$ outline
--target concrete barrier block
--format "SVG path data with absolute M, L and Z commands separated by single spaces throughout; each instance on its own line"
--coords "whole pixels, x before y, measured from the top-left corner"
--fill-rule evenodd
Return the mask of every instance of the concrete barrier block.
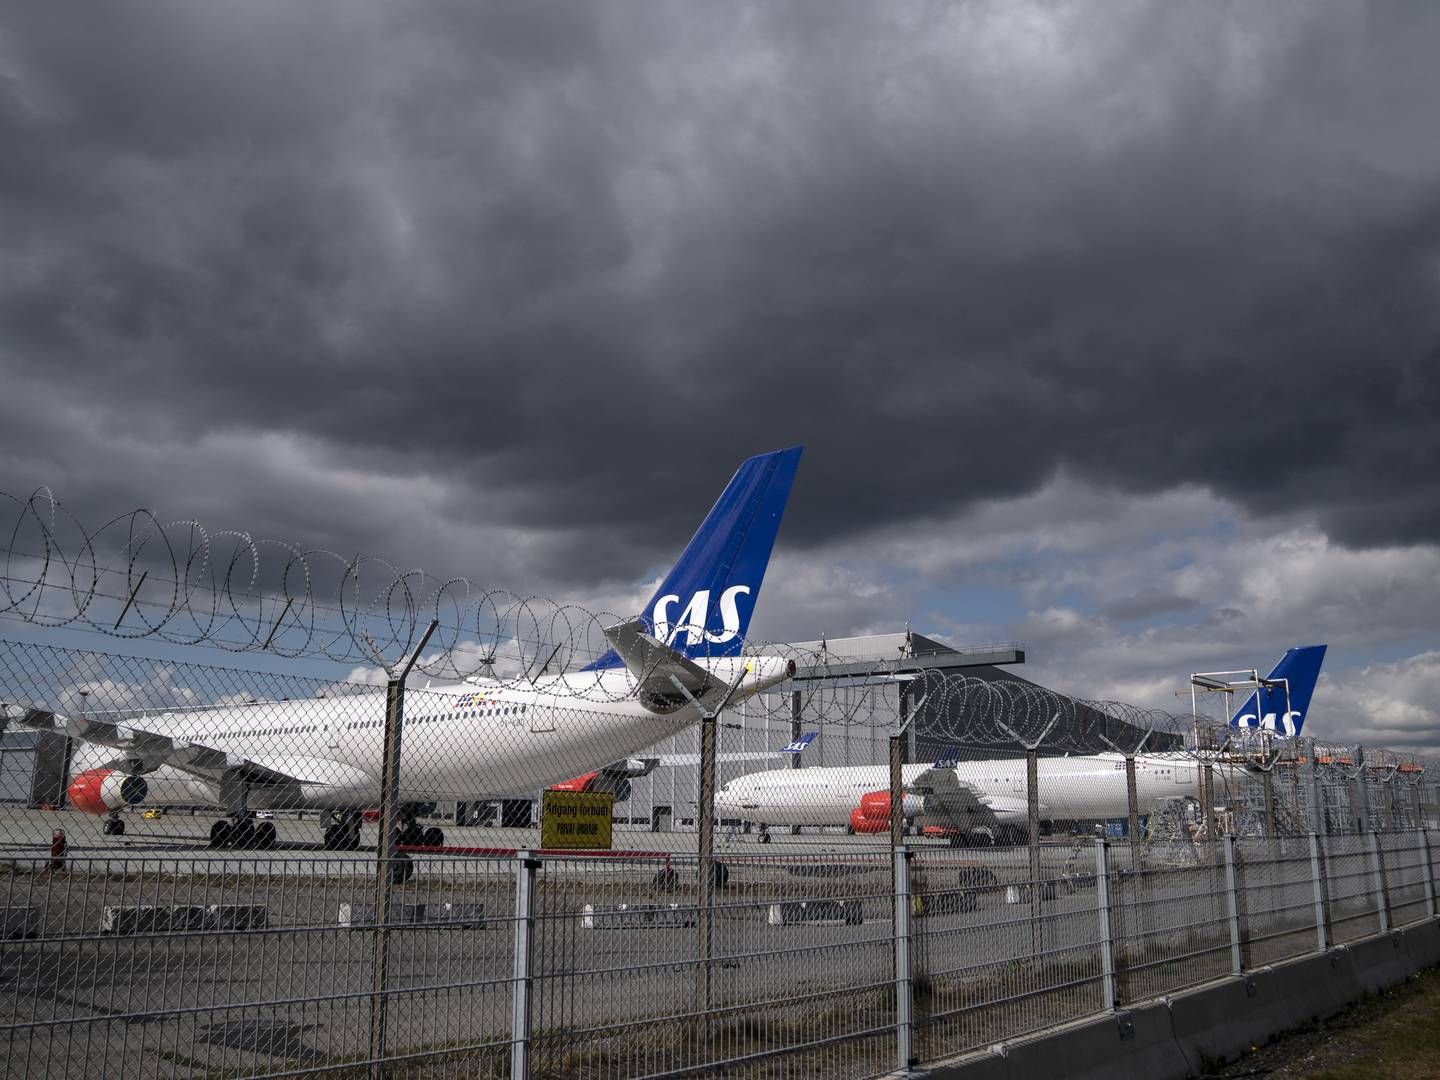
M 1358 991 L 1347 953 L 1332 958 L 1328 953 L 1286 962 L 1255 972 L 1253 978 L 1257 987 L 1256 999 L 1269 1021 L 1269 1035 L 1291 1030 L 1313 1021 L 1327 1019 L 1342 1010 L 1356 995 Z
M 1261 985 L 1252 974 L 1244 977 L 1234 977 L 1171 996 L 1168 1000 L 1175 1040 L 1197 1072 L 1206 1066 L 1232 1062 L 1252 1045 L 1267 1042 L 1273 1029 L 1263 1000 L 1259 999 Z
M 207 928 L 222 931 L 242 931 L 264 929 L 268 929 L 268 908 L 263 905 L 229 904 L 217 904 L 207 907 Z
M 41 928 L 41 912 L 36 906 L 0 905 L 0 940 L 9 940 L 33 938 L 40 936 Z
M 1399 932 L 1390 932 L 1349 943 L 1348 947 L 1354 962 L 1356 975 L 1361 993 L 1375 993 L 1406 978 L 1410 972 L 1410 957 L 1401 947 L 1404 939 Z
M 137 904 L 133 905 L 107 905 L 102 909 L 101 932 L 109 934 L 171 933 L 206 929 L 207 907 L 196 905 L 159 905 Z
M 1404 939 L 1404 947 L 1410 956 L 1413 969 L 1440 965 L 1440 919 L 1428 919 L 1408 927 L 1403 931 Z
M 350 928 L 373 928 L 377 923 L 376 905 L 372 903 L 340 903 L 338 910 L 338 922 L 340 926 Z M 387 925 L 394 926 L 398 925 L 409 926 L 424 924 L 426 917 L 426 905 L 410 903 L 391 903 L 388 908 Z
M 910 1074 L 930 1080 L 1013 1080 L 1006 1048 L 1003 1044 L 983 1051 L 964 1055 L 942 1064 L 924 1067 Z
M 1063 1075 L 1069 1080 L 1122 1080 L 1127 1077 L 1146 1078 L 1187 1075 L 1188 1064 L 1174 1042 L 1169 1010 L 1159 1003 L 1139 1005 L 1059 1028 L 1052 1036 L 1014 1041 L 1003 1045 L 1010 1080 L 1020 1080 Z
M 442 904 L 429 905 L 426 912 L 426 922 L 455 928 L 478 929 L 485 927 L 485 909 L 482 903 L 455 903 L 447 902 Z
M 622 904 L 611 907 L 586 904 L 582 910 L 581 927 L 587 929 L 632 929 L 666 927 L 694 927 L 697 923 L 695 910 L 673 904 Z
M 978 895 L 972 890 L 959 890 L 917 894 L 920 902 L 917 906 L 916 914 L 922 916 L 939 916 L 966 913 L 974 911 L 979 907 Z
M 861 925 L 864 921 L 863 903 L 858 900 L 842 900 L 831 899 L 826 900 L 781 902 L 769 905 L 767 922 L 771 925 L 798 925 L 802 924 L 828 926 L 837 925 Z

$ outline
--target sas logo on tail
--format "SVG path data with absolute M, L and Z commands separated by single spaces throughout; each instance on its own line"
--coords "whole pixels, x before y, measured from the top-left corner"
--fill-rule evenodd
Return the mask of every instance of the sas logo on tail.
M 680 596 L 675 594 L 662 596 L 656 601 L 652 614 L 655 637 L 671 648 L 683 633 L 685 648 L 704 642 L 722 644 L 733 640 L 740 631 L 740 616 L 737 604 L 739 595 L 748 595 L 753 591 L 749 585 L 737 585 L 726 588 L 719 597 L 719 609 L 723 629 L 717 633 L 706 630 L 710 612 L 710 589 L 697 591 L 676 618 L 672 621 L 672 610 L 680 601 Z
M 808 732 L 803 734 L 797 739 L 780 750 L 779 753 L 786 754 L 798 754 L 803 752 L 817 736 L 819 732 Z
M 1276 712 L 1268 712 L 1262 718 L 1253 712 L 1243 712 L 1234 717 L 1233 726 L 1243 728 L 1257 728 L 1263 731 L 1270 731 L 1284 736 L 1293 737 L 1303 721 L 1303 714 L 1293 710 L 1278 717 Z

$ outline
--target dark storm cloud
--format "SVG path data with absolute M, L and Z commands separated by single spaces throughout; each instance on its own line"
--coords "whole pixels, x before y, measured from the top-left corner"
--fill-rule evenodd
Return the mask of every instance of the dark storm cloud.
M 217 5 L 24 5 L 0 29 L 0 359 L 6 378 L 0 489 L 52 482 L 69 503 L 113 510 L 142 501 L 275 535 L 367 542 L 468 573 L 496 564 L 432 527 L 502 525 L 535 532 L 529 566 L 555 582 L 640 573 L 684 536 L 739 456 L 799 441 L 809 446 L 785 537 L 795 545 L 1032 490 L 1059 469 L 1132 492 L 1203 483 L 1257 514 L 1310 514 L 1342 542 L 1374 544 L 1440 537 L 1440 146 L 1431 136 L 1440 96 L 1433 56 L 1440 11 L 1427 6 L 807 5 L 750 9 L 607 4 Z M 444 494 L 436 501 L 375 489 L 394 509 L 366 504 L 366 477 L 422 478 Z M 299 463 L 323 465 L 306 484 L 288 482 Z M 298 457 L 265 453 L 279 437 Z

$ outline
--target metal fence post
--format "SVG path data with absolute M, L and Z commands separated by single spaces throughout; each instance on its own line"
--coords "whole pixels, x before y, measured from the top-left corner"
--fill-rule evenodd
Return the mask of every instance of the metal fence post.
M 1096 895 L 1101 963 L 1102 1009 L 1114 1009 L 1117 1003 L 1115 958 L 1112 937 L 1112 929 L 1109 890 L 1109 863 L 1107 842 L 1102 838 L 1097 838 L 1095 850 L 1096 860 Z
M 396 868 L 396 849 L 399 781 L 404 713 L 405 680 L 438 625 L 438 620 L 432 620 L 417 646 L 397 671 L 392 671 L 387 683 L 383 741 L 378 835 L 376 850 L 375 902 L 375 927 L 373 941 L 369 1053 L 371 1075 L 382 1076 L 387 1052 L 388 972 L 390 925 L 389 909 Z
M 1038 753 L 1034 746 L 1026 749 L 1027 779 L 1027 834 L 1029 859 L 1031 940 L 1032 957 L 1038 961 L 1042 951 L 1042 905 L 1043 897 L 1041 877 L 1038 778 Z
M 1358 812 L 1357 832 L 1372 832 L 1370 796 L 1363 745 L 1358 745 L 1355 758 L 1355 780 L 1357 795 L 1356 806 L 1352 807 L 1352 811 Z
M 1391 927 L 1389 906 L 1385 878 L 1383 857 L 1378 834 L 1372 830 L 1368 833 L 1372 865 L 1373 885 L 1376 896 L 1376 905 L 1380 932 L 1387 932 Z
M 530 851 L 518 851 L 516 855 L 515 906 L 513 937 L 512 1015 L 511 1028 L 511 1080 L 528 1080 L 530 1073 L 532 979 L 531 972 L 532 938 L 534 911 L 534 883 L 540 861 L 532 857 Z
M 1422 848 L 1425 895 L 1428 915 L 1433 918 L 1437 915 L 1437 903 L 1434 885 L 1434 869 L 1433 858 L 1427 829 L 1418 830 Z
M 372 969 L 372 992 L 370 1012 L 370 1058 L 372 1075 L 382 1075 L 387 1049 L 387 998 L 389 946 L 389 912 L 395 851 L 398 780 L 403 720 L 404 680 L 392 677 L 387 683 L 382 766 L 381 801 L 377 842 Z
M 1212 763 L 1207 759 L 1204 766 L 1203 774 L 1205 834 L 1207 841 L 1213 841 L 1217 833 L 1217 821 L 1215 813 L 1214 772 Z
M 1328 925 L 1326 895 L 1326 884 L 1319 835 L 1312 831 L 1309 835 L 1311 871 L 1314 894 L 1314 903 L 1317 945 L 1317 951 L 1324 952 L 1328 949 Z
M 1311 802 L 1312 806 L 1312 832 L 1324 835 L 1329 832 L 1327 811 L 1324 802 L 1324 791 L 1320 769 L 1320 764 L 1317 758 L 1315 745 L 1312 740 L 1309 754 Z
M 894 925 L 897 1063 L 901 1075 L 907 1074 L 913 1063 L 913 1000 L 911 950 L 911 920 L 913 911 L 910 878 L 910 861 L 912 854 L 908 848 L 901 846 L 893 849 L 895 896 L 895 914 Z
M 1138 870 L 1139 814 L 1138 791 L 1135 755 L 1126 755 L 1125 765 L 1127 796 L 1128 832 L 1131 854 L 1131 870 Z
M 901 845 L 904 831 L 904 792 L 902 758 L 902 734 L 897 732 L 890 735 L 888 741 L 888 761 L 890 804 L 890 840 L 892 849 Z
M 713 942 L 712 920 L 715 882 L 715 867 L 713 853 L 714 795 L 715 788 L 717 711 L 701 717 L 701 761 L 700 766 L 697 908 L 698 961 L 696 1007 L 708 1029 L 711 1000 L 711 958 Z
M 1276 806 L 1274 784 L 1272 768 L 1263 771 L 1261 777 L 1265 819 L 1265 837 L 1270 838 L 1277 837 Z
M 890 830 L 892 849 L 901 846 L 904 828 L 904 797 L 902 740 L 908 727 L 910 716 L 910 683 L 903 683 L 899 689 L 897 721 L 890 734 L 889 745 Z
M 1225 885 L 1231 948 L 1232 973 L 1238 975 L 1243 972 L 1243 966 L 1239 893 L 1237 875 L 1235 835 L 1226 833 L 1222 838 L 1225 870 Z

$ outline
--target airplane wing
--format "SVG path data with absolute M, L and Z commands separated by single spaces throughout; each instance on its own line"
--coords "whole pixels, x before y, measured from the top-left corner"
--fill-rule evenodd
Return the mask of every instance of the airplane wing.
M 50 732 L 114 750 L 115 757 L 102 765 L 135 774 L 144 774 L 166 765 L 218 785 L 224 782 L 272 786 L 333 783 L 335 769 L 345 767 L 321 760 L 247 757 L 192 741 L 174 739 L 168 735 L 139 728 L 131 722 L 106 721 L 82 716 L 76 717 L 41 709 L 0 703 L 0 724 L 7 723 L 31 730 Z
M 603 629 L 604 635 L 638 684 L 637 697 L 647 708 L 657 712 L 672 712 L 686 703 L 686 699 L 676 686 L 676 681 L 697 700 L 723 686 L 705 669 L 645 632 L 645 625 L 640 619 Z
M 968 832 L 984 826 L 994 831 L 1002 817 L 1013 821 L 1017 815 L 1022 818 L 1027 815 L 1028 809 L 1024 800 L 989 794 L 982 789 L 960 780 L 953 769 L 936 765 L 915 778 L 907 787 L 907 791 L 922 797 L 924 818 L 931 824 L 953 827 Z

